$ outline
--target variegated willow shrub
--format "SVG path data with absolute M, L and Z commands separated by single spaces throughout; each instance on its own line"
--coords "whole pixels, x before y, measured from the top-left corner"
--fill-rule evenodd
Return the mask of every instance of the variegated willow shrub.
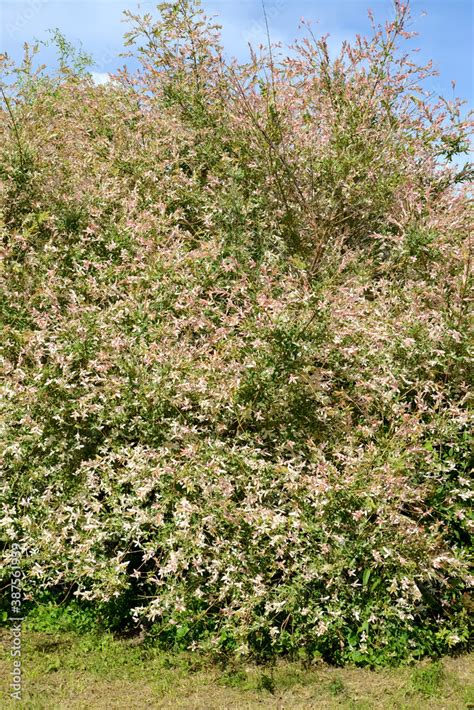
M 4 55 L 2 89 L 0 227 L 3 239 L 3 476 L 1 480 L 2 585 L 8 585 L 11 542 L 21 543 L 25 593 L 30 600 L 75 598 L 115 627 L 145 627 L 153 638 L 168 644 L 264 658 L 282 654 L 372 665 L 466 649 L 469 629 L 469 405 L 470 171 L 453 158 L 467 149 L 470 124 L 460 101 L 434 100 L 422 87 L 432 68 L 418 66 L 410 50 L 409 9 L 398 2 L 394 19 L 330 58 L 326 39 L 313 37 L 311 30 L 285 54 L 278 45 L 252 52 L 247 64 L 226 60 L 216 28 L 195 4 L 184 1 L 159 5 L 159 17 L 129 15 L 128 48 L 141 63 L 136 74 L 123 69 L 107 85 L 95 86 L 83 60 L 56 34 L 62 58 L 57 73 L 36 69 L 34 51 L 16 68 Z

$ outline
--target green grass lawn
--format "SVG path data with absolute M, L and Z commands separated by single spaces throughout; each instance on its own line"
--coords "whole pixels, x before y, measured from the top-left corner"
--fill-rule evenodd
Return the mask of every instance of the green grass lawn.
M 321 664 L 307 670 L 297 663 L 280 662 L 273 668 L 243 664 L 225 668 L 212 664 L 201 656 L 189 653 L 174 655 L 128 640 L 119 640 L 108 636 L 40 633 L 24 631 L 22 643 L 22 702 L 9 700 L 12 662 L 10 655 L 10 633 L 4 629 L 0 636 L 0 668 L 1 686 L 0 707 L 49 708 L 160 708 L 214 709 L 237 708 L 373 708 L 466 708 L 474 702 L 473 671 L 473 656 L 446 658 L 439 662 L 423 662 L 416 666 L 376 671 L 353 668 L 333 668 Z

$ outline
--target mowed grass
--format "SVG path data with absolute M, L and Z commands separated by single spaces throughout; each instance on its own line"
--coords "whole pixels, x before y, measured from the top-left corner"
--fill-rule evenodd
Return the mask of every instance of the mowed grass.
M 272 668 L 245 664 L 223 667 L 193 653 L 169 654 L 132 640 L 120 640 L 108 635 L 24 632 L 22 640 L 23 689 L 21 703 L 9 698 L 12 661 L 10 654 L 10 633 L 4 629 L 0 635 L 0 707 L 5 710 L 12 707 L 33 708 L 178 708 L 212 710 L 259 708 L 287 708 L 292 710 L 312 708 L 453 708 L 465 708 L 474 703 L 474 655 L 424 662 L 415 666 L 375 671 L 357 668 L 336 668 L 320 665 L 308 669 L 297 663 L 280 662 Z

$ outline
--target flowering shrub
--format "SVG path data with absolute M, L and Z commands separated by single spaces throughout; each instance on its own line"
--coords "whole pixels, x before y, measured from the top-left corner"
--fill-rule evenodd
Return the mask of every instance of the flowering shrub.
M 398 45 L 408 38 L 409 8 L 398 2 L 395 19 L 330 60 L 326 41 L 309 34 L 284 58 L 279 47 L 269 47 L 243 65 L 225 60 L 216 28 L 193 2 L 160 4 L 160 19 L 129 15 L 128 45 L 142 63 L 136 75 L 122 70 L 107 85 L 95 86 L 84 62 L 58 37 L 62 60 L 57 75 L 34 70 L 32 54 L 17 68 L 3 56 L 0 221 L 5 248 L 3 267 L 3 476 L 0 486 L 3 577 L 8 577 L 11 541 L 22 541 L 26 591 L 33 601 L 47 589 L 59 598 L 67 594 L 112 614 L 119 625 L 143 625 L 162 642 L 263 658 L 285 653 L 372 665 L 465 648 L 468 640 L 469 576 L 469 405 L 470 171 L 449 161 L 467 146 L 469 124 L 460 102 L 434 101 L 421 87 L 431 67 L 420 67 Z

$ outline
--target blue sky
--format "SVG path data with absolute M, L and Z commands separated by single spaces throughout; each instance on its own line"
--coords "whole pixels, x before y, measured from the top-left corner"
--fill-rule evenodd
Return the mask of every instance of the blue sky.
M 21 58 L 23 42 L 47 38 L 46 29 L 58 27 L 72 43 L 81 41 L 85 50 L 94 56 L 98 76 L 114 70 L 126 60 L 117 56 L 123 47 L 122 39 L 126 26 L 122 20 L 123 9 L 137 9 L 137 0 L 0 0 L 0 52 L 6 52 L 14 59 Z M 474 34 L 473 0 L 412 0 L 413 22 L 412 29 L 421 33 L 415 42 L 420 49 L 419 59 L 426 60 L 432 58 L 441 76 L 431 81 L 430 88 L 448 97 L 452 97 L 451 80 L 457 81 L 456 94 L 468 100 L 470 106 L 474 104 L 473 56 Z M 377 18 L 384 20 L 391 15 L 392 0 L 265 0 L 272 39 L 290 43 L 298 33 L 298 25 L 301 17 L 313 20 L 317 34 L 330 32 L 332 45 L 335 49 L 341 41 L 368 30 L 367 8 L 371 6 Z M 266 41 L 261 0 L 204 0 L 203 5 L 208 14 L 216 14 L 223 27 L 223 41 L 227 51 L 238 58 L 246 58 L 248 40 L 255 44 Z M 157 3 L 143 0 L 140 5 L 143 11 L 151 11 Z M 44 56 L 48 59 L 47 49 Z

